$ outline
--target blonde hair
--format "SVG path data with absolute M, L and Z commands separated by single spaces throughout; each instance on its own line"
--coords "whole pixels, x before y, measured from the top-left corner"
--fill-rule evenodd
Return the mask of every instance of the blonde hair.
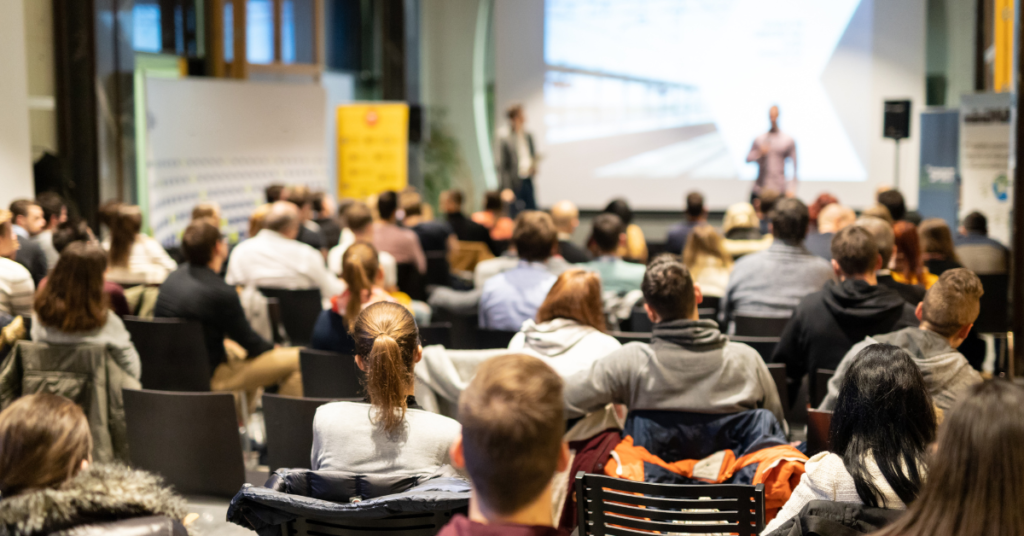
M 683 251 L 683 264 L 688 268 L 693 279 L 697 280 L 705 267 L 707 258 L 714 258 L 719 259 L 723 268 L 731 270 L 733 263 L 732 257 L 725 248 L 725 241 L 715 230 L 712 226 L 706 224 L 694 227 L 690 233 Z
M 414 382 L 413 371 L 416 353 L 419 347 L 419 336 L 417 327 L 412 316 L 406 308 L 396 303 L 378 302 L 367 307 L 358 316 L 352 330 L 357 355 L 363 359 L 366 367 L 366 391 L 371 404 L 376 411 L 371 418 L 386 434 L 394 434 L 402 424 L 407 410 L 407 392 Z
M 349 298 L 344 314 L 348 328 L 352 329 L 359 314 L 362 309 L 362 294 L 364 290 L 371 290 L 380 269 L 377 250 L 370 244 L 363 242 L 357 242 L 346 249 L 342 261 L 342 272 L 341 276 L 348 286 Z

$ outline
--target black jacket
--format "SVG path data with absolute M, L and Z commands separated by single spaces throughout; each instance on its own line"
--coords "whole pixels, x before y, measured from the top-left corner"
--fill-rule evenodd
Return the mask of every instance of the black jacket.
M 28 239 L 18 236 L 19 249 L 17 252 L 15 260 L 27 268 L 31 274 L 36 288 L 38 288 L 41 280 L 46 277 L 48 270 L 47 262 L 45 254 L 38 244 Z
M 236 290 L 225 282 L 221 277 L 205 266 L 198 266 L 186 263 L 170 274 L 162 285 L 154 312 L 155 317 L 183 318 L 200 322 L 203 327 L 205 341 L 212 371 L 226 359 L 223 338 L 230 338 L 243 347 L 251 359 L 272 349 L 273 345 L 254 332 L 246 317 Z
M 874 533 L 900 517 L 905 511 L 869 507 L 860 504 L 825 501 L 812 501 L 806 504 L 797 517 L 791 518 L 768 536 L 851 536 Z
M 457 237 L 459 241 L 480 242 L 486 243 L 491 251 L 497 256 L 501 253 L 496 251 L 496 246 L 490 235 L 490 232 L 483 226 L 471 220 L 461 213 L 447 213 L 447 222 Z
M 578 246 L 573 242 L 566 240 L 559 240 L 559 253 L 567 262 L 575 264 L 590 262 L 593 258 L 585 249 Z
M 771 359 L 775 363 L 785 363 L 788 377 L 798 382 L 807 373 L 820 369 L 836 369 L 847 351 L 854 345 L 868 336 L 887 333 L 918 324 L 913 308 L 894 291 L 883 286 L 873 286 L 861 280 L 849 279 L 841 283 L 830 282 L 821 290 L 805 296 L 801 301 L 784 331 Z
M 909 304 L 914 307 L 924 299 L 926 291 L 921 285 L 913 285 L 901 283 L 894 280 L 890 274 L 877 276 L 878 285 L 887 287 L 895 291 Z

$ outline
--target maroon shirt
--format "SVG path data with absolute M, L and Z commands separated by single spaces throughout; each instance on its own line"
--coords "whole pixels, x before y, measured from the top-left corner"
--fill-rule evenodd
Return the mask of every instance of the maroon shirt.
M 438 536 L 568 536 L 570 532 L 552 527 L 540 526 L 512 525 L 486 525 L 472 521 L 460 514 L 454 517 L 438 534 Z
M 122 286 L 116 283 L 110 281 L 104 280 L 104 287 L 103 291 L 108 295 L 110 309 L 118 316 L 122 318 L 131 314 L 128 304 L 124 295 L 124 291 Z M 47 278 L 44 277 L 40 282 L 39 289 L 45 286 Z

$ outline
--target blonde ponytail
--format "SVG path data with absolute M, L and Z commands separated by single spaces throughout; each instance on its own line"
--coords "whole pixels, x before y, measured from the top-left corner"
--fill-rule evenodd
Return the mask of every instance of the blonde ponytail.
M 387 434 L 394 434 L 403 423 L 407 407 L 406 396 L 414 381 L 413 369 L 419 344 L 418 330 L 412 316 L 405 307 L 394 303 L 380 302 L 368 307 L 358 315 L 352 329 L 357 355 L 362 357 L 366 367 L 366 391 L 374 409 L 373 420 Z
M 364 290 L 372 290 L 373 282 L 379 270 L 378 254 L 375 248 L 367 243 L 360 242 L 348 247 L 343 257 L 342 278 L 348 286 L 349 298 L 345 308 L 344 314 L 348 328 L 351 331 L 362 308 L 362 294 Z

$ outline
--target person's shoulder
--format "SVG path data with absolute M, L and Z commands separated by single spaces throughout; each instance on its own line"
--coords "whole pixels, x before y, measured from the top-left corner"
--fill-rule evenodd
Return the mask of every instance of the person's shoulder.
M 722 354 L 723 358 L 740 360 L 750 364 L 756 365 L 760 362 L 764 360 L 754 348 L 744 343 L 735 341 L 729 340 L 722 350 Z
M 4 257 L 0 257 L 0 277 L 9 281 L 15 281 L 28 279 L 31 280 L 32 276 L 29 270 L 22 264 L 10 259 Z
M 461 430 L 461 426 L 457 420 L 422 408 L 407 410 L 407 418 L 413 419 L 422 424 L 439 433 L 449 433 L 452 435 L 456 434 Z

